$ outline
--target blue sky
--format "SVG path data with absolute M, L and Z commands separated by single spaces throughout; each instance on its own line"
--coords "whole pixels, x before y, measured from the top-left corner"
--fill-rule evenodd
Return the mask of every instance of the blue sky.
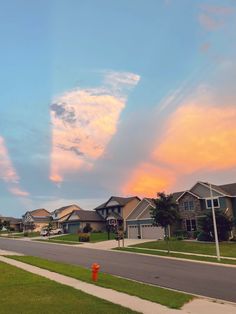
M 197 180 L 207 180 L 217 184 L 234 182 L 236 171 L 236 145 L 233 140 L 236 133 L 234 123 L 236 116 L 235 90 L 236 48 L 235 38 L 236 20 L 236 3 L 232 0 L 211 1 L 165 0 L 84 1 L 71 0 L 45 1 L 16 0 L 12 1 L 0 1 L 1 72 L 0 135 L 0 189 L 1 201 L 0 214 L 20 216 L 27 210 L 43 207 L 50 209 L 76 202 L 86 209 L 90 209 L 112 195 L 124 195 L 155 196 L 156 192 L 162 190 L 169 192 L 190 188 Z

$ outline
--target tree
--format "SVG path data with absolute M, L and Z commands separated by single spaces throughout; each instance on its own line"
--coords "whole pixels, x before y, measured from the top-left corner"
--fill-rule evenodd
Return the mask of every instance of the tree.
M 229 238 L 230 231 L 231 231 L 234 225 L 234 220 L 226 215 L 222 210 L 216 208 L 215 212 L 217 229 L 218 237 L 219 241 L 227 241 Z M 215 240 L 213 223 L 212 210 L 210 210 L 206 212 L 205 216 L 201 217 L 198 219 L 198 223 L 199 229 L 206 233 L 206 239 L 212 240 L 213 241 Z
M 168 252 L 169 253 L 170 252 L 169 245 L 169 238 L 168 231 L 167 231 L 170 226 L 179 219 L 179 214 L 177 208 L 177 204 L 173 198 L 172 194 L 167 195 L 163 192 L 158 192 L 157 195 L 157 199 L 154 199 L 155 206 L 156 207 L 151 210 L 150 214 L 154 221 L 153 224 L 155 226 L 160 226 L 164 228 L 165 232 L 165 239 L 167 240 Z
M 46 229 L 48 233 L 49 238 L 50 237 L 50 233 L 53 228 L 52 222 L 50 221 L 47 226 Z

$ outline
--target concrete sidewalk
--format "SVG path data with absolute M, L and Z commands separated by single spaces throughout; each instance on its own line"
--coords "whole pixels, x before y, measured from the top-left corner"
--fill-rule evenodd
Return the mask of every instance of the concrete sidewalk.
M 218 314 L 236 314 L 236 305 L 228 303 L 221 304 L 217 302 L 217 300 L 212 301 L 207 299 L 202 299 L 198 298 L 183 306 L 181 310 L 170 309 L 162 305 L 133 296 L 110 289 L 104 288 L 69 277 L 34 266 L 4 257 L 5 256 L 0 256 L 0 261 L 4 262 L 17 267 L 34 274 L 42 276 L 54 281 L 74 288 L 97 297 L 145 314 L 178 314 L 207 314 L 211 313 Z M 0 255 L 14 255 L 17 253 L 0 250 Z

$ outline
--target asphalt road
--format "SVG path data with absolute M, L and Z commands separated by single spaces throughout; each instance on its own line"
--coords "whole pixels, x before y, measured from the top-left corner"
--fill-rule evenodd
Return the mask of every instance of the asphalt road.
M 105 251 L 82 248 L 83 247 L 73 247 L 36 242 L 8 239 L 0 239 L 0 249 L 6 250 L 10 250 L 28 255 L 42 257 L 50 260 L 64 262 L 72 264 L 81 265 L 89 268 L 94 261 L 101 265 L 101 271 L 104 272 L 152 284 L 210 297 L 236 302 L 236 267 L 234 268 L 211 265 L 182 261 L 167 259 L 156 257 L 139 255 L 130 253 L 130 254 L 114 251 Z

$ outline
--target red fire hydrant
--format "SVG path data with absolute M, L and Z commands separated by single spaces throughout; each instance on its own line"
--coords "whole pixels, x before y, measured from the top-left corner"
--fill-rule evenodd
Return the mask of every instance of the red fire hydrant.
M 92 266 L 92 279 L 93 281 L 97 281 L 98 279 L 98 272 L 100 268 L 100 265 L 96 263 L 93 263 Z

